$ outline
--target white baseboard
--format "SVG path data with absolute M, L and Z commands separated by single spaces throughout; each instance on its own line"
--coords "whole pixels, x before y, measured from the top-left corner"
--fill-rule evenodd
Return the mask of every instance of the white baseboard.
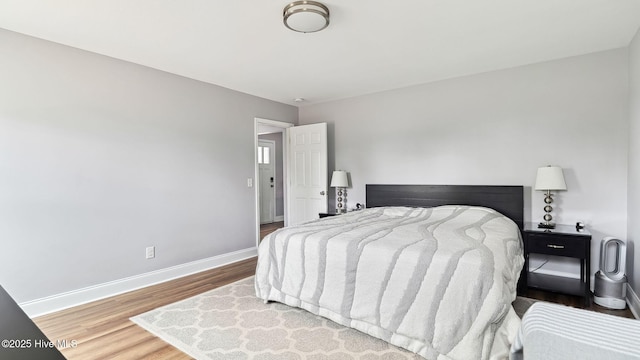
M 261 220 L 260 225 L 271 224 L 271 223 L 284 221 L 284 215 L 280 215 L 282 216 L 274 216 L 272 220 L 267 221 L 263 222 Z
M 253 247 L 175 266 L 88 287 L 25 302 L 19 304 L 28 316 L 32 318 L 109 297 L 182 277 L 199 272 L 215 268 L 252 257 L 257 256 L 257 248 Z
M 640 320 L 640 299 L 638 295 L 633 290 L 631 286 L 627 282 L 627 292 L 626 301 L 629 307 L 635 318 Z

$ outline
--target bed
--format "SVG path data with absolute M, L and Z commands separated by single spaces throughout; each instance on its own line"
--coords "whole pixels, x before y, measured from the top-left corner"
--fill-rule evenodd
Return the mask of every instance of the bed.
M 427 359 L 495 359 L 508 357 L 508 347 L 519 327 L 519 320 L 511 305 L 516 296 L 517 281 L 523 265 L 521 230 L 523 222 L 523 187 L 517 186 L 366 185 L 366 209 L 281 229 L 267 236 L 260 244 L 255 286 L 257 296 L 265 301 L 275 301 L 304 309 L 416 353 Z

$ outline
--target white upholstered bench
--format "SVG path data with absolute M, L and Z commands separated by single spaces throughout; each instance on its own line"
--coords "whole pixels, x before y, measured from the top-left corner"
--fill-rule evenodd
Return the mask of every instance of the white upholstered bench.
M 640 360 L 640 320 L 630 319 L 543 302 L 537 302 L 530 307 L 523 318 L 522 324 L 511 349 L 510 360 L 565 360 L 570 359 L 593 360 Z

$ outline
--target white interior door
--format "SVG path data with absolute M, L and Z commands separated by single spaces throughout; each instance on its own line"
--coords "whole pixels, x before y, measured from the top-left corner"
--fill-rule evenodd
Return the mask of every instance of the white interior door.
M 288 202 L 289 206 L 287 214 L 288 218 L 287 225 L 293 225 L 318 218 L 320 212 L 327 212 L 327 206 L 327 127 L 326 123 L 291 127 L 286 130 L 289 144 L 288 151 L 288 174 L 289 193 Z
M 275 142 L 270 140 L 259 140 L 258 145 L 259 187 L 260 217 L 260 223 L 262 224 L 274 222 L 275 214 Z

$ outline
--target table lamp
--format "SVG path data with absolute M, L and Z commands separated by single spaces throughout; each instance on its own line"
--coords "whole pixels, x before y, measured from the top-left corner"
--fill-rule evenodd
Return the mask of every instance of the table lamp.
M 542 191 L 546 191 L 544 201 L 546 205 L 544 207 L 545 214 L 543 218 L 545 221 L 538 224 L 538 228 L 552 229 L 556 226 L 552 221 L 552 215 L 550 214 L 553 209 L 551 205 L 553 202 L 551 191 L 567 190 L 566 184 L 564 178 L 562 168 L 556 166 L 538 167 L 535 186 L 535 190 Z
M 333 170 L 330 186 L 336 188 L 336 214 L 346 213 L 346 189 L 348 186 L 348 182 L 347 171 L 338 170 L 334 171 Z

